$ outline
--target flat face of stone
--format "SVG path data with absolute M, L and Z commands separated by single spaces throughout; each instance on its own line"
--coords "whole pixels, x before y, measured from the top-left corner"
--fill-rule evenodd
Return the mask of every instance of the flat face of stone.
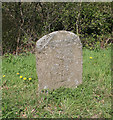
M 75 34 L 71 32 L 65 31 L 56 31 L 44 36 L 36 42 L 36 63 L 38 78 L 39 85 L 38 87 L 40 92 L 43 89 L 51 89 L 49 90 L 56 89 L 62 87 L 71 88 L 75 88 L 80 84 L 82 83 L 82 45 L 80 40 L 78 36 Z

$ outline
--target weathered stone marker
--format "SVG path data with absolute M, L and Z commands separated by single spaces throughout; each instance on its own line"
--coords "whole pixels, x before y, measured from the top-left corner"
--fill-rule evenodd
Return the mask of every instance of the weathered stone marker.
M 71 32 L 67 31 L 56 31 L 44 36 L 36 42 L 36 63 L 38 78 L 39 85 L 38 87 L 40 92 L 43 89 L 51 89 L 49 90 L 60 88 L 58 87 L 75 88 L 82 83 L 82 45 L 80 40 L 78 36 L 75 34 Z

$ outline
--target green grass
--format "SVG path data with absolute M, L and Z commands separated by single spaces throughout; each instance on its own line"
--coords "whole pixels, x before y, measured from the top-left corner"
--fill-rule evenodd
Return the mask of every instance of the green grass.
M 5 118 L 18 118 L 16 117 L 25 118 L 79 118 L 111 118 L 112 111 L 111 110 L 111 65 L 110 67 L 111 59 L 111 49 L 101 50 L 97 52 L 98 51 L 91 51 L 87 49 L 83 49 L 83 83 L 76 88 L 77 89 L 63 88 L 63 87 L 56 90 L 47 92 L 45 91 L 41 94 L 38 97 L 37 93 L 38 87 L 37 89 L 38 83 L 38 81 L 36 73 L 36 66 L 35 55 L 32 54 L 16 56 L 10 55 L 6 57 L 3 57 L 2 62 L 2 71 L 5 76 L 2 80 L 2 117 Z M 20 79 L 19 76 L 22 76 L 27 78 L 27 80 Z M 30 76 L 32 79 L 30 82 L 28 79 Z M 92 56 L 92 59 L 88 58 Z M 18 76 L 17 73 L 21 73 Z

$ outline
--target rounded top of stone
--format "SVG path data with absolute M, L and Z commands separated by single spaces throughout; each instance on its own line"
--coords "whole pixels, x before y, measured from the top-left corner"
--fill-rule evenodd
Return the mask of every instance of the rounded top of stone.
M 60 33 L 64 33 L 68 34 L 68 33 L 73 35 L 78 36 L 72 32 L 63 30 L 59 30 L 61 31 L 55 31 L 51 33 L 49 33 L 50 35 Z
M 74 39 L 75 41 L 74 42 L 79 40 L 80 42 L 78 35 L 75 34 L 69 31 L 61 30 L 60 31 L 56 31 L 48 34 L 39 39 L 36 43 L 36 48 L 39 48 L 37 49 L 42 50 L 45 46 L 49 44 L 51 40 L 52 41 L 53 39 L 53 42 L 55 38 L 56 39 L 60 41 L 62 39 L 66 39 L 70 40 Z

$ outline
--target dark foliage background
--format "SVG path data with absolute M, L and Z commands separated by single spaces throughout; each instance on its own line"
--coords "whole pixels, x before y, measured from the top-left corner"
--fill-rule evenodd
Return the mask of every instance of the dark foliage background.
M 3 3 L 2 6 L 2 24 L 3 40 L 2 38 L 3 53 L 10 53 L 17 54 L 30 51 L 30 52 L 34 53 L 35 49 L 35 45 L 36 41 L 44 35 L 54 31 L 63 30 L 71 31 L 80 36 L 83 46 L 84 47 L 92 49 L 98 49 L 107 47 L 112 41 L 111 37 L 112 29 L 112 25 L 113 21 L 112 18 L 111 3 L 104 2 L 98 3 L 100 2 L 92 3 L 79 2 L 75 3 L 61 2 L 60 3 L 46 2 L 32 3 L 34 2 L 22 3 L 11 2 L 9 3 Z

